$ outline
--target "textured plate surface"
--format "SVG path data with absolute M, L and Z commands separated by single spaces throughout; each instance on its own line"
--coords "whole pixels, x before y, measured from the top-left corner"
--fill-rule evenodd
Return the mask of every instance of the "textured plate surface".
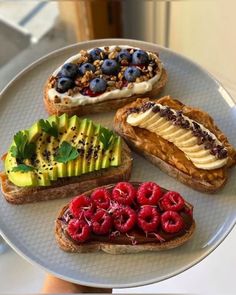
M 68 199 L 51 201 L 19 206 L 10 205 L 4 199 L 0 197 L 0 225 L 1 233 L 15 250 L 30 261 L 39 265 L 48 271 L 67 280 L 92 286 L 117 287 L 119 288 L 137 286 L 157 282 L 177 274 L 187 269 L 203 259 L 221 243 L 234 226 L 236 218 L 236 170 L 232 171 L 227 184 L 224 189 L 213 195 L 199 193 L 169 177 L 140 157 L 134 154 L 134 164 L 132 176 L 132 180 L 150 180 L 155 181 L 165 188 L 179 191 L 188 201 L 194 205 L 194 216 L 197 223 L 197 227 L 194 237 L 186 244 L 173 250 L 154 253 L 147 253 L 116 256 L 102 253 L 86 254 L 68 254 L 59 249 L 54 238 L 54 221 L 60 208 L 69 201 Z M 236 145 L 236 108 L 231 98 L 218 82 L 213 79 L 209 74 L 189 60 L 168 50 L 149 43 L 131 40 L 117 40 L 100 40 L 77 44 L 52 53 L 36 62 L 21 73 L 6 87 L 1 96 L 0 119 L 0 130 L 1 138 L 0 155 L 6 152 L 13 136 L 17 131 L 28 127 L 40 118 L 46 118 L 47 114 L 44 110 L 42 98 L 43 92 L 43 86 L 49 74 L 66 59 L 80 50 L 99 46 L 115 44 L 126 44 L 160 52 L 160 56 L 169 74 L 169 81 L 163 94 L 170 94 L 174 97 L 179 98 L 186 104 L 202 108 L 211 114 L 220 128 L 229 138 L 232 144 Z M 88 116 L 108 127 L 112 127 L 113 112 L 104 114 Z

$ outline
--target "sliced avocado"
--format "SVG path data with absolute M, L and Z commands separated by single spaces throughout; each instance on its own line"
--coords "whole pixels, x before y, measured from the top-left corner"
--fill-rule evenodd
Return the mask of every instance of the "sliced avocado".
M 54 160 L 54 155 L 57 148 L 59 144 L 58 141 L 58 139 L 54 137 L 47 134 L 48 136 L 46 137 L 47 143 L 48 159 L 47 164 L 45 160 L 45 163 L 42 165 L 47 165 L 38 169 L 41 171 L 48 171 L 48 173 L 50 180 L 56 180 L 58 177 L 58 168 Z M 58 127 L 59 120 L 59 117 L 55 115 L 51 115 L 47 120 L 51 125 L 54 121 Z M 44 176 L 39 176 L 42 177 Z
M 13 167 L 16 167 L 17 165 L 16 159 L 13 157 L 12 156 L 10 152 L 8 152 L 8 153 L 5 160 L 5 170 L 10 181 L 16 185 L 21 187 L 28 186 L 36 186 L 38 185 L 38 181 L 37 176 L 34 171 L 24 172 L 12 172 Z
M 50 116 L 47 120 L 49 123 L 54 123 L 52 122 L 56 123 L 57 127 L 59 122 L 59 117 L 55 115 Z
M 95 170 L 100 170 L 102 168 L 103 154 L 103 145 L 101 141 L 99 141 L 99 137 L 99 133 L 98 135 L 98 139 L 99 143 L 98 141 L 97 150 L 97 154 L 95 164 Z
M 36 142 L 36 155 L 35 164 L 36 168 L 42 170 L 42 171 L 46 170 L 45 171 L 49 169 L 50 153 L 48 149 L 48 144 L 51 136 L 44 132 L 41 132 Z
M 76 164 L 76 160 L 72 160 L 68 162 L 67 165 L 67 176 L 76 176 L 75 166 Z
M 121 163 L 122 144 L 122 141 L 120 136 L 118 136 L 115 140 L 113 148 L 113 151 L 110 164 L 112 166 L 119 166 Z
M 112 142 L 108 148 L 104 153 L 103 151 L 103 155 L 101 167 L 103 168 L 107 168 L 111 165 L 110 164 L 112 157 L 114 144 L 115 140 L 114 135 L 113 136 Z
M 38 138 L 39 137 L 41 132 L 41 128 L 39 124 L 39 122 L 34 123 L 29 129 L 28 132 L 28 141 L 31 142 L 35 142 Z
M 71 127 L 75 127 L 78 132 L 79 124 L 80 126 L 80 121 L 78 116 L 75 115 L 73 116 L 69 119 L 69 129 Z
M 64 131 L 68 129 L 68 124 L 69 120 L 68 115 L 64 113 L 64 114 L 59 117 L 58 128 L 59 128 L 59 132 L 63 133 Z
M 37 173 L 38 181 L 38 185 L 41 186 L 49 186 L 51 183 L 49 175 L 49 172 L 45 170 L 41 171 L 38 171 Z
M 64 134 L 62 135 L 60 143 L 61 143 L 64 141 L 68 142 L 69 143 L 73 146 L 75 147 L 76 145 L 75 139 L 76 140 L 78 136 L 79 124 L 80 126 L 79 118 L 75 115 L 69 119 L 68 125 L 68 129 L 64 131 Z M 66 176 L 75 176 L 75 160 L 72 160 L 65 164 L 66 165 L 67 175 L 63 175 Z
M 85 135 L 85 141 L 84 152 L 82 164 L 82 174 L 89 172 L 89 163 L 90 155 L 89 155 L 91 148 L 91 141 L 93 141 L 94 129 L 95 128 L 93 123 L 94 122 L 90 121 L 89 122 L 86 134 Z
M 49 176 L 51 180 L 57 180 L 58 176 L 58 167 L 57 163 L 54 159 L 55 153 L 58 146 L 58 142 L 57 142 L 56 138 L 55 138 L 51 136 L 50 138 L 50 142 L 48 143 L 49 161 L 48 166 L 48 170 Z
M 84 135 L 85 133 L 86 135 L 89 124 L 89 120 L 87 119 L 83 119 L 80 123 L 80 125 L 78 131 L 78 136 L 76 140 L 76 145 L 78 148 L 79 155 L 77 159 L 75 161 L 75 175 L 78 176 L 81 174 L 82 174 L 82 166 L 84 151 L 84 146 L 85 142 L 84 139 Z
M 98 154 L 99 147 L 98 149 L 98 147 L 100 142 L 99 139 L 99 135 L 101 127 L 101 125 L 99 124 L 97 125 L 95 125 L 94 139 L 92 143 L 92 153 L 90 158 L 89 171 L 90 172 L 96 171 L 95 170 L 95 165 L 97 160 Z
M 68 125 L 69 123 L 69 119 L 67 114 L 64 114 L 59 117 L 58 125 L 59 133 L 59 137 L 57 141 L 58 145 L 56 146 L 59 147 L 62 142 L 62 138 L 67 134 Z M 67 166 L 65 163 L 61 163 L 57 162 L 57 169 L 58 177 L 66 177 L 67 175 Z

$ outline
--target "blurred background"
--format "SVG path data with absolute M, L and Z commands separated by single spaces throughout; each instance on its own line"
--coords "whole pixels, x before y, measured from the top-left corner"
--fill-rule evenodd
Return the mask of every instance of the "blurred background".
M 88 0 L 66 1 L 19 1 L 0 1 L 0 91 L 21 70 L 37 59 L 54 50 L 77 42 L 101 38 L 126 38 L 137 39 L 155 43 L 169 48 L 190 58 L 211 72 L 225 87 L 236 101 L 236 77 L 235 73 L 236 63 L 236 19 L 235 15 L 236 7 L 236 0 L 188 0 L 182 1 L 134 0 Z M 230 256 L 219 268 L 218 259 L 226 252 L 232 252 L 232 243 L 235 247 L 235 229 L 224 243 L 224 247 L 220 246 L 215 252 L 202 262 L 187 272 L 158 284 L 158 292 L 188 293 L 194 290 L 196 294 L 205 289 L 205 294 L 226 294 L 224 287 L 230 285 L 227 279 L 227 268 L 233 265 Z M 44 271 L 28 263 L 0 241 L 0 252 L 5 252 L 0 257 L 0 293 L 28 293 L 39 292 L 45 273 Z M 157 292 L 157 286 L 151 285 L 146 287 L 129 290 L 129 292 Z M 215 270 L 221 280 L 215 280 Z M 210 271 L 205 278 L 206 270 Z M 118 292 L 127 292 L 126 289 Z

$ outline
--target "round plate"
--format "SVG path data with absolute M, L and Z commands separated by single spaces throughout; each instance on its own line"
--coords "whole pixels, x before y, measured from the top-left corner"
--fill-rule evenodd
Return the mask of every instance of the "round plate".
M 60 208 L 70 200 L 68 199 L 50 201 L 19 206 L 8 204 L 4 198 L 0 198 L 0 226 L 2 235 L 16 251 L 30 261 L 61 278 L 84 285 L 106 287 L 132 287 L 161 281 L 177 274 L 189 268 L 200 261 L 210 253 L 224 240 L 235 224 L 236 193 L 236 170 L 230 171 L 229 179 L 224 189 L 213 195 L 206 194 L 197 192 L 168 176 L 139 156 L 133 154 L 134 162 L 131 180 L 142 181 L 148 180 L 155 181 L 165 188 L 179 191 L 188 201 L 194 205 L 194 217 L 197 223 L 197 227 L 194 237 L 186 244 L 176 249 L 153 253 L 146 253 L 127 255 L 111 255 L 103 253 L 81 254 L 66 253 L 59 249 L 54 237 L 54 222 Z M 110 40 L 106 39 L 82 43 L 70 46 L 54 52 L 44 57 L 21 72 L 4 90 L 1 96 L 0 125 L 1 142 L 0 154 L 6 152 L 11 142 L 13 136 L 18 130 L 27 128 L 40 118 L 47 118 L 43 105 L 43 86 L 48 76 L 66 59 L 80 50 L 100 46 L 116 44 L 121 45 L 127 44 L 152 51 L 158 51 L 169 76 L 169 81 L 163 94 L 169 94 L 187 104 L 204 109 L 213 116 L 217 124 L 236 147 L 236 107 L 229 95 L 219 83 L 204 70 L 189 60 L 171 51 L 153 44 L 132 40 L 116 39 Z M 113 113 L 88 116 L 108 127 L 112 127 Z

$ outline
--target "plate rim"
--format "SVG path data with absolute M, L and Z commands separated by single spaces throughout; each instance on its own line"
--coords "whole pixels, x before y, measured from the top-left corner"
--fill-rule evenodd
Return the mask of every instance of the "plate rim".
M 115 42 L 126 43 L 133 42 L 137 43 L 141 46 L 153 46 L 164 51 L 166 51 L 173 55 L 177 56 L 178 58 L 182 59 L 198 68 L 202 72 L 203 72 L 215 83 L 224 90 L 230 100 L 234 106 L 236 106 L 236 102 L 228 91 L 214 76 L 203 67 L 194 61 L 187 57 L 170 49 L 160 45 L 150 42 L 139 40 L 134 39 L 114 38 L 107 38 L 103 39 L 96 39 L 87 41 L 79 42 L 62 47 L 52 51 L 38 59 L 33 62 L 19 72 L 16 76 L 12 78 L 0 92 L 0 99 L 2 99 L 6 92 L 24 75 L 28 72 L 44 62 L 51 57 L 55 57 L 69 50 L 76 49 L 76 47 L 86 45 L 86 47 L 90 44 L 108 42 L 111 46 Z M 107 284 L 90 282 L 86 282 L 78 280 L 73 279 L 65 275 L 61 275 L 51 270 L 33 259 L 26 254 L 16 245 L 9 240 L 6 233 L 0 229 L 0 233 L 10 246 L 21 256 L 29 262 L 40 267 L 45 271 L 50 273 L 58 277 L 74 283 L 78 283 L 82 284 L 86 286 L 96 287 L 117 288 L 122 288 L 137 287 L 160 282 L 180 274 L 189 269 L 200 262 L 210 254 L 223 242 L 233 229 L 236 223 L 236 216 L 230 216 L 229 223 L 227 230 L 221 238 L 211 247 L 196 260 L 171 273 L 167 275 L 162 276 L 157 279 L 153 278 L 154 279 L 147 280 L 140 282 L 130 283 L 119 285 L 121 284 Z

